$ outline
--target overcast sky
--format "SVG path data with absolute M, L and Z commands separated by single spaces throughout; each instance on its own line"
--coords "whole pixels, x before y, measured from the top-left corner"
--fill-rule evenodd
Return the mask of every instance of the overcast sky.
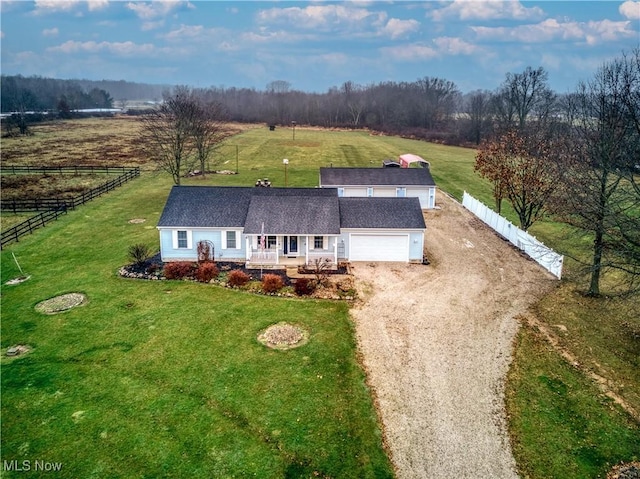
M 520 72 L 528 66 L 546 68 L 551 87 L 561 93 L 573 90 L 579 80 L 588 80 L 602 63 L 640 46 L 640 1 L 420 1 L 289 2 L 283 1 L 162 1 L 145 2 L 94 0 L 41 0 L 33 2 L 1 0 L 1 66 L 3 74 L 36 75 L 68 79 L 105 79 L 164 84 L 184 84 L 196 87 L 222 86 L 264 89 L 270 81 L 287 80 L 295 90 L 323 92 L 348 80 L 363 85 L 387 81 L 413 81 L 426 76 L 451 80 L 463 91 L 497 88 L 508 72 Z

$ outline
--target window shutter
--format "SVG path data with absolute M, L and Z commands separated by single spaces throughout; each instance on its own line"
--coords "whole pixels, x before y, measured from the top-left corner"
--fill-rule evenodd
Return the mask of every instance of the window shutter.
M 193 248 L 192 239 L 192 232 L 191 230 L 187 230 L 187 247 L 188 249 L 192 249 Z
M 227 249 L 227 231 L 222 230 L 224 231 L 221 232 L 222 240 L 222 249 Z
M 173 249 L 178 249 L 178 237 L 177 230 L 172 230 L 172 243 Z

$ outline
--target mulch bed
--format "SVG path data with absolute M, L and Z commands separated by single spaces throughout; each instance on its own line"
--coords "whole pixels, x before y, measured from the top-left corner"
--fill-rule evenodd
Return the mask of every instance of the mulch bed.
M 139 279 L 158 280 L 163 279 L 162 273 L 164 265 L 160 258 L 160 253 L 158 253 L 141 265 L 132 264 L 122 267 L 119 272 L 121 276 L 130 278 Z M 261 274 L 273 274 L 281 277 L 285 286 L 290 286 L 296 280 L 287 275 L 287 269 L 262 269 L 247 269 L 245 263 L 239 262 L 233 262 L 217 261 L 215 263 L 221 273 L 235 270 L 239 270 L 245 273 L 253 280 L 261 280 Z M 322 272 L 328 274 L 348 274 L 348 267 L 342 263 L 337 269 Z M 303 274 L 313 274 L 314 270 L 301 267 L 298 267 L 298 273 Z

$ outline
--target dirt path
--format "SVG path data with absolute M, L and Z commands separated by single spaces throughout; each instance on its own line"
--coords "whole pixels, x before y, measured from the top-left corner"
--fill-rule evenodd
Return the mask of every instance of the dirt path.
M 517 317 L 555 280 L 533 262 L 524 258 L 457 203 L 441 194 L 439 204 L 442 209 L 425 213 L 427 224 L 425 245 L 431 265 L 374 264 L 356 263 L 353 272 L 365 297 L 363 303 L 353 310 L 359 346 L 370 385 L 375 393 L 388 447 L 399 478 L 517 478 L 507 434 L 503 395 L 504 380 L 511 357 L 512 340 L 518 328 Z

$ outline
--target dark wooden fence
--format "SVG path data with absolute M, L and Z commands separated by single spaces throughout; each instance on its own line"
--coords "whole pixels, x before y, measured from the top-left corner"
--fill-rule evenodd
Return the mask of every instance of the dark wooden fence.
M 15 241 L 17 242 L 21 236 L 32 233 L 36 229 L 45 226 L 47 223 L 57 219 L 59 215 L 66 214 L 66 209 L 62 208 L 59 209 L 42 212 L 35 216 L 3 232 L 2 232 L 0 240 L 0 250 L 7 244 Z
M 0 249 L 10 242 L 18 241 L 21 236 L 32 233 L 34 229 L 40 227 L 66 213 L 68 209 L 73 209 L 122 185 L 130 180 L 139 176 L 140 168 L 115 167 L 95 168 L 96 170 L 101 169 L 101 173 L 121 171 L 121 175 L 99 186 L 70 199 L 46 198 L 31 200 L 10 200 L 1 202 L 2 211 L 21 212 L 46 210 L 41 213 L 3 232 L 0 241 Z M 50 167 L 13 167 L 17 170 L 21 168 L 31 168 L 30 173 L 41 173 Z M 93 167 L 60 167 L 87 171 Z M 53 171 L 59 171 L 58 167 L 53 167 Z M 12 168 L 3 168 L 3 172 Z
M 35 166 L 7 166 L 3 165 L 0 170 L 0 174 L 59 174 L 72 174 L 76 175 L 85 174 L 122 174 L 137 168 L 124 166 L 45 166 L 41 167 Z
M 0 206 L 3 211 L 14 212 L 12 213 L 35 211 L 45 211 L 62 208 L 69 209 L 74 209 L 79 206 L 120 186 L 132 179 L 140 175 L 140 169 L 137 167 L 125 169 L 121 175 L 79 195 L 70 199 L 54 198 L 20 199 L 6 200 L 1 202 Z M 109 170 L 115 172 L 117 167 L 109 167 Z

